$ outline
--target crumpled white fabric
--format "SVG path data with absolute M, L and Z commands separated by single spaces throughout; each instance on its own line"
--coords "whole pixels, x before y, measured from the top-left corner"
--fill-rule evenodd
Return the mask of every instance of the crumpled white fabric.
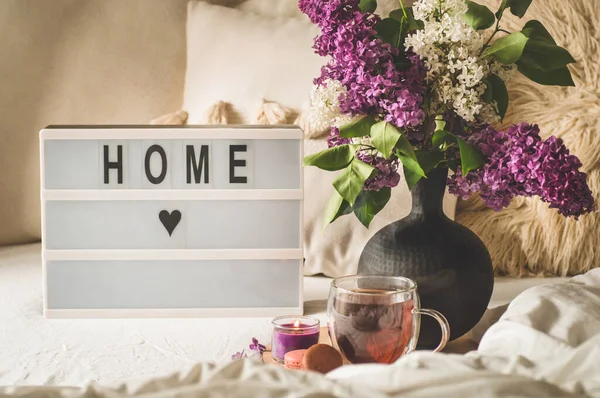
M 593 396 L 600 396 L 600 269 L 595 269 L 583 275 L 577 276 L 567 283 L 556 285 L 543 285 L 526 290 L 513 301 L 499 321 L 490 327 L 481 340 L 477 354 L 488 361 L 486 366 L 505 373 L 517 373 L 541 380 L 547 380 L 568 390 Z M 510 358 L 512 361 L 503 366 L 494 361 L 498 358 Z
M 46 397 L 155 397 L 159 398 L 184 397 L 263 397 L 267 398 L 302 397 L 344 398 L 434 397 L 600 397 L 600 269 L 596 269 L 565 284 L 540 286 L 528 290 L 516 298 L 501 317 L 483 336 L 479 350 L 463 356 L 422 352 L 416 352 L 402 358 L 393 365 L 349 365 L 336 370 L 325 376 L 316 373 L 292 371 L 273 365 L 267 365 L 249 360 L 234 362 L 220 366 L 208 363 L 201 363 L 184 372 L 143 382 L 133 382 L 113 389 L 92 384 L 84 388 L 32 387 L 7 387 L 0 390 L 0 394 L 11 396 L 30 397 L 42 394 Z

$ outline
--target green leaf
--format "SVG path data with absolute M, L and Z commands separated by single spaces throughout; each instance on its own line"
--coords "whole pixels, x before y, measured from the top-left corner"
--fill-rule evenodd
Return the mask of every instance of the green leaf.
M 376 149 L 387 159 L 390 158 L 397 143 L 401 136 L 401 133 L 391 124 L 385 121 L 381 121 L 371 126 L 371 142 Z
M 499 19 L 501 18 L 506 8 L 510 8 L 511 13 L 517 17 L 522 18 L 531 4 L 533 0 L 503 0 L 498 10 L 495 15 Z
M 390 11 L 389 17 L 396 20 L 400 22 L 404 22 L 407 26 L 407 32 L 410 32 L 423 29 L 424 25 L 422 21 L 415 19 L 414 14 L 412 7 L 405 7 L 403 12 L 402 8 Z
M 444 144 L 452 142 L 455 142 L 454 136 L 449 132 L 444 130 L 436 130 L 432 138 L 432 144 L 434 148 L 441 148 Z
M 362 224 L 367 228 L 368 228 L 375 215 L 381 211 L 386 205 L 390 199 L 391 195 L 391 188 L 385 187 L 378 191 L 364 190 L 360 193 L 353 207 L 355 215 Z
M 336 178 L 333 182 L 333 185 L 337 191 L 350 205 L 354 205 L 356 199 L 363 188 L 365 181 L 377 172 L 375 168 L 363 162 L 356 158 L 354 158 L 346 168 Z
M 482 99 L 487 103 L 491 103 L 493 100 L 493 90 L 491 82 L 486 78 L 481 81 L 486 85 L 486 88 L 482 96 Z
M 555 41 L 543 25 L 539 21 L 533 20 L 526 23 L 522 31 L 523 34 L 530 38 L 525 48 L 521 59 L 531 67 L 545 71 L 549 71 L 562 68 L 571 63 L 576 61 L 567 50 L 557 45 Z
M 456 159 L 449 159 L 447 162 L 448 168 L 454 172 L 456 173 L 459 165 L 460 165 L 460 161 Z
M 481 167 L 485 161 L 485 159 L 481 153 L 474 147 L 462 139 L 444 130 L 436 130 L 432 138 L 432 143 L 435 148 L 440 148 L 445 149 L 447 143 L 457 142 L 459 148 L 461 159 L 461 167 L 465 176 L 468 171 Z M 441 161 L 434 165 L 437 166 L 443 159 L 443 153 Z M 448 161 L 449 167 L 453 166 Z M 455 165 L 453 170 L 456 169 Z
M 424 22 L 420 20 L 415 19 L 413 9 L 412 7 L 406 7 L 405 9 L 408 16 L 409 30 L 410 31 L 418 30 L 422 30 L 424 27 Z
M 566 66 L 562 68 L 549 71 L 545 71 L 537 68 L 530 64 L 529 64 L 527 60 L 523 60 L 523 62 L 517 62 L 519 72 L 531 80 L 539 84 L 545 85 L 568 86 L 576 86 L 569 70 Z
M 385 18 L 378 22 L 375 27 L 378 36 L 385 42 L 391 44 L 392 47 L 397 48 L 401 46 L 402 28 L 402 24 L 403 23 L 391 18 Z
M 334 171 L 343 169 L 348 166 L 355 156 L 356 146 L 352 145 L 340 145 L 342 146 L 333 147 L 328 149 L 305 157 L 303 162 L 305 166 L 315 166 L 321 169 L 329 171 Z
M 468 10 L 465 14 L 465 19 L 470 26 L 477 30 L 482 30 L 487 29 L 494 25 L 495 21 L 495 17 L 493 13 L 486 6 L 480 5 L 471 1 L 467 1 Z
M 422 178 L 426 176 L 426 175 L 418 160 L 417 155 L 413 147 L 404 135 L 399 140 L 396 149 L 396 154 L 403 166 L 405 178 L 410 189 Z
M 575 86 L 570 72 L 566 65 L 575 61 L 569 52 L 563 48 L 556 45 L 555 41 L 545 27 L 539 21 L 533 20 L 526 23 L 522 31 L 530 39 L 525 47 L 522 57 L 517 63 L 518 69 L 521 73 L 533 81 L 544 85 Z
M 508 5 L 508 0 L 502 0 L 501 4 L 495 15 L 497 19 L 501 19 L 504 11 L 507 7 Z
M 407 170 L 414 175 L 422 178 L 426 176 L 424 171 L 420 165 L 417 159 L 400 154 L 397 155 L 402 164 L 405 171 Z
M 460 151 L 461 161 L 461 166 L 463 177 L 470 171 L 476 169 L 480 167 L 485 163 L 485 159 L 481 153 L 473 146 L 469 144 L 461 138 L 455 137 Z
M 389 18 L 393 19 L 399 22 L 406 20 L 405 14 L 401 8 L 393 10 L 389 13 Z
M 423 177 L 422 175 L 412 172 L 411 170 L 406 167 L 404 167 L 404 177 L 408 186 L 409 190 L 413 190 L 412 189 Z
M 532 0 L 508 0 L 508 4 L 510 8 L 511 13 L 516 16 L 520 18 L 522 18 L 525 14 L 532 2 Z
M 389 42 L 400 50 L 398 55 L 394 56 L 394 61 L 397 68 L 401 71 L 409 69 L 412 64 L 408 58 L 404 46 L 405 40 L 408 34 L 419 29 L 423 29 L 423 23 L 415 19 L 413 11 L 411 7 L 406 7 L 403 9 L 398 9 L 394 10 L 390 13 L 389 18 L 398 22 L 399 26 L 397 39 L 395 30 L 390 29 L 388 41 Z M 398 26 L 388 22 L 390 28 L 396 29 Z
M 492 74 L 486 79 L 490 82 L 492 91 L 492 98 L 496 103 L 500 117 L 503 119 L 507 111 L 509 102 L 508 92 L 505 84 L 503 80 L 496 75 Z
M 402 163 L 406 180 L 410 190 L 421 178 L 425 177 L 425 173 L 420 164 L 415 151 L 413 147 L 405 136 L 403 135 L 398 142 L 396 150 L 396 155 Z
M 532 40 L 537 40 L 553 44 L 556 44 L 555 40 L 553 39 L 551 35 L 543 25 L 543 24 L 536 20 L 531 20 L 526 23 L 522 29 L 522 33 L 524 34 Z
M 374 13 L 377 7 L 377 0 L 360 0 L 359 4 L 359 8 L 363 13 L 367 12 L 370 13 Z
M 445 159 L 444 155 L 442 152 L 435 150 L 428 150 L 424 151 L 417 151 L 416 153 L 418 161 L 425 175 L 426 175 L 432 170 L 441 164 Z
M 544 71 L 549 71 L 559 69 L 564 67 L 568 64 L 576 62 L 575 60 L 567 50 L 554 44 L 538 40 L 529 40 L 525 48 L 522 56 L 520 60 L 527 63 L 531 66 Z
M 490 46 L 485 49 L 482 56 L 492 56 L 498 61 L 504 64 L 512 64 L 516 62 L 520 59 L 529 38 L 520 32 L 514 32 L 499 39 Z
M 370 132 L 372 126 L 376 123 L 375 119 L 371 116 L 366 116 L 362 118 L 355 121 L 342 126 L 339 129 L 341 137 L 350 138 L 368 136 Z
M 327 225 L 333 222 L 338 218 L 353 211 L 349 203 L 341 197 L 341 196 L 335 189 L 332 195 L 329 200 L 325 210 L 323 222 L 323 229 L 325 229 Z
M 397 145 L 396 146 L 396 154 L 399 155 L 403 155 L 415 160 L 417 160 L 416 155 L 414 149 L 412 145 L 406 137 L 406 136 L 402 135 L 398 141 Z

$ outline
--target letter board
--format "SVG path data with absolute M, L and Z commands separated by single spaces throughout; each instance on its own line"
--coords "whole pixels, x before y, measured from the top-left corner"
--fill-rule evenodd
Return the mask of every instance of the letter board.
M 51 318 L 108 317 L 173 317 L 272 316 L 303 313 L 302 278 L 303 274 L 302 229 L 303 188 L 302 175 L 302 132 L 298 127 L 268 126 L 49 126 L 40 132 L 42 221 L 42 253 L 44 276 L 44 315 Z

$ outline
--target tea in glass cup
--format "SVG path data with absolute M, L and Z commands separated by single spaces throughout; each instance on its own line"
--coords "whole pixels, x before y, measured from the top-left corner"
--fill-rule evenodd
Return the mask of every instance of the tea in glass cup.
M 442 329 L 442 340 L 435 351 L 439 351 L 444 348 L 450 335 L 448 322 L 443 315 L 436 311 L 420 309 L 416 283 L 408 278 L 384 276 L 367 276 L 357 275 L 335 279 L 332 283 L 328 302 L 329 332 L 333 344 L 350 363 L 376 363 L 389 364 L 394 362 L 403 355 L 415 349 L 417 343 L 420 326 L 420 315 L 425 314 L 433 317 L 439 322 Z

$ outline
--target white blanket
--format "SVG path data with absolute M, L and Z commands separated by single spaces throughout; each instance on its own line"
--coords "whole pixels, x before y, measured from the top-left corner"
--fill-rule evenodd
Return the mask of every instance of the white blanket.
M 526 291 L 514 300 L 500 319 L 484 335 L 478 351 L 464 356 L 419 352 L 405 356 L 393 365 L 352 365 L 341 368 L 325 376 L 306 372 L 289 371 L 277 366 L 260 364 L 249 360 L 220 365 L 201 363 L 184 372 L 139 383 L 132 382 L 117 388 L 101 387 L 93 384 L 84 388 L 32 387 L 6 387 L 0 393 L 22 396 L 36 396 L 43 393 L 46 397 L 90 397 L 150 396 L 162 398 L 188 396 L 217 397 L 370 397 L 533 397 L 600 397 L 600 268 L 564 284 L 535 287 Z
M 123 319 L 47 320 L 42 317 L 42 274 L 39 244 L 0 248 L 0 385 L 55 385 L 84 386 L 93 381 L 108 386 L 134 379 L 149 379 L 179 371 L 200 362 L 229 363 L 232 354 L 248 346 L 251 337 L 256 336 L 261 342 L 268 343 L 270 335 L 270 318 L 224 319 Z M 324 323 L 326 319 L 325 311 L 330 282 L 329 278 L 305 277 L 305 313 L 318 317 Z M 491 305 L 495 306 L 507 303 L 532 284 L 556 282 L 561 278 L 511 280 L 507 278 L 497 278 Z

